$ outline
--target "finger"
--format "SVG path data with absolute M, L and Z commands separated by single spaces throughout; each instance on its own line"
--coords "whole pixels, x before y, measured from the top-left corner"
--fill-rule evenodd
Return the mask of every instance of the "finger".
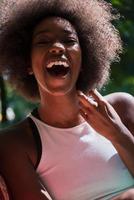
M 90 90 L 89 92 L 89 96 L 90 94 L 98 103 L 99 104 L 103 105 L 101 104 L 105 105 L 104 104 L 106 105 L 106 101 L 102 95 L 95 89 L 94 90 Z
M 86 106 L 88 107 L 92 107 L 96 108 L 98 105 L 99 104 L 92 99 L 93 98 L 88 97 L 82 93 L 80 94 L 78 94 L 79 100 L 81 102 Z
M 85 114 L 90 115 L 88 114 L 92 112 L 90 108 L 86 106 L 84 106 L 86 105 L 81 102 L 79 102 L 80 108 Z
M 120 197 L 118 196 L 112 199 L 113 200 L 120 200 Z
M 88 116 L 86 112 L 85 112 L 81 109 L 80 108 L 80 113 L 82 117 L 86 120 L 88 120 Z
M 102 114 L 104 115 L 102 116 L 109 117 L 112 119 L 113 118 L 113 114 L 111 113 L 113 113 L 113 109 L 111 105 L 107 102 L 103 96 L 95 89 L 96 90 L 93 90 L 89 91 L 89 94 L 93 96 L 94 99 L 98 102 L 98 106 L 97 110 Z

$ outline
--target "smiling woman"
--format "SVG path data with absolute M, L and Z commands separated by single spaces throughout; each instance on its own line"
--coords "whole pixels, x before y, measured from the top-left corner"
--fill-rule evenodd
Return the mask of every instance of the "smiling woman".
M 44 95 L 44 90 L 46 90 L 54 95 L 61 95 L 65 94 L 74 88 L 76 84 L 80 70 L 81 64 L 81 49 L 79 44 L 79 40 L 76 32 L 74 28 L 67 20 L 56 17 L 45 18 L 35 29 L 33 34 L 32 49 L 31 58 L 32 62 L 32 66 L 36 79 L 39 84 L 39 89 Z M 47 26 L 47 31 L 46 29 Z
M 118 59 L 122 48 L 121 45 L 121 41 L 118 33 L 110 22 L 111 21 L 118 17 L 111 14 L 112 9 L 110 4 L 103 1 L 85 0 L 83 3 L 81 0 L 73 1 L 68 0 L 65 2 L 61 0 L 56 1 L 56 0 L 49 1 L 45 0 L 36 0 L 32 1 L 24 0 L 25 1 L 20 0 L 16 2 L 15 0 L 5 0 L 1 6 L 1 12 L 0 17 L 1 21 L 0 48 L 0 66 L 8 73 L 10 81 L 19 92 L 29 99 L 33 101 L 39 100 L 39 94 L 35 78 L 27 73 L 28 69 L 31 65 L 30 53 L 31 47 L 31 41 L 33 32 L 33 28 L 47 16 L 59 16 L 69 20 L 76 30 L 82 51 L 82 63 L 83 69 L 80 74 L 76 85 L 78 90 L 87 91 L 92 88 L 100 88 L 107 82 L 109 73 L 110 63 Z M 49 38 L 45 38 L 46 43 Z M 65 30 L 66 34 L 69 30 Z
M 106 97 L 102 97 L 96 89 L 101 87 L 108 79 L 110 64 L 118 58 L 121 50 L 121 41 L 118 33 L 110 22 L 116 17 L 111 12 L 112 10 L 111 5 L 101 0 L 57 0 L 17 0 L 4 0 L 0 8 L 0 63 L 1 71 L 8 73 L 10 81 L 22 95 L 32 101 L 39 101 L 38 107 L 31 113 L 24 120 L 10 128 L 3 130 L 0 136 L 0 173 L 5 180 L 10 200 L 47 200 L 52 198 L 54 200 L 89 200 L 101 199 L 106 200 L 114 198 L 117 200 L 122 199 L 127 199 L 132 200 L 134 195 L 134 162 L 133 158 L 134 152 L 134 123 L 133 119 L 134 101 L 133 97 L 129 94 L 119 93 L 111 94 Z

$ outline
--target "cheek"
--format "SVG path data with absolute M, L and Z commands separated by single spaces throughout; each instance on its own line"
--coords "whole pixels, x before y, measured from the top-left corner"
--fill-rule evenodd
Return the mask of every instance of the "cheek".
M 81 68 L 82 60 L 81 50 L 79 46 L 75 48 L 75 53 L 74 51 L 75 55 L 74 53 L 75 59 L 75 63 L 77 66 L 77 67 Z
M 81 49 L 79 45 L 73 45 L 75 46 L 71 49 L 70 50 L 72 56 L 75 63 L 76 65 L 76 63 L 80 65 L 81 65 L 82 58 L 81 53 Z
M 42 61 L 41 57 L 42 58 L 38 52 L 34 51 L 32 51 L 31 56 L 32 69 L 36 80 L 39 85 L 43 80 L 43 75 L 42 77 L 43 73 Z
M 43 57 L 43 53 L 42 55 L 39 51 L 36 50 L 32 50 L 31 57 L 31 61 L 33 70 L 35 70 L 39 68 L 40 68 L 42 61 Z

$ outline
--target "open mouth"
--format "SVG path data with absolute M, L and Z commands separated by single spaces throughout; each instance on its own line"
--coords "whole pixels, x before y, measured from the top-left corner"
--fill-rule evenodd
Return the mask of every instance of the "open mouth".
M 70 68 L 68 64 L 66 62 L 56 61 L 57 62 L 52 62 L 48 64 L 46 69 L 48 73 L 52 76 L 57 77 L 63 77 L 69 73 L 70 72 Z

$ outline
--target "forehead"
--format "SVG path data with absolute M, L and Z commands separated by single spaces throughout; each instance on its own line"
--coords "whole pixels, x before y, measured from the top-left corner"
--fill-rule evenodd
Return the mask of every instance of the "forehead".
M 52 32 L 56 30 L 62 31 L 66 33 L 72 33 L 77 35 L 76 31 L 72 24 L 70 22 L 63 18 L 57 17 L 50 17 L 46 18 L 43 20 L 36 26 L 34 30 L 34 34 L 36 34 L 37 32 L 37 34 L 43 31 L 44 32 L 49 32 L 53 31 Z

